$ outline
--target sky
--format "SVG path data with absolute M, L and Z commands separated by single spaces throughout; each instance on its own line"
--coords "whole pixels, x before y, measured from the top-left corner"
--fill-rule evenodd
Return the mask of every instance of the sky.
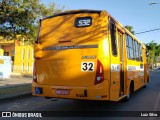
M 105 10 L 108 12 L 118 21 L 124 26 L 126 25 L 130 25 L 133 26 L 133 30 L 137 33 L 151 30 L 160 28 L 160 0 L 42 0 L 40 1 L 46 5 L 49 5 L 50 2 L 55 2 L 57 6 L 65 6 L 65 9 L 68 10 L 86 9 L 101 10 Z M 142 33 L 144 34 L 139 34 L 135 35 L 138 39 L 144 43 L 148 43 L 152 41 L 152 40 L 157 43 L 160 44 L 160 30 L 157 30 L 157 31 Z M 150 5 L 148 4 L 154 2 L 158 3 L 159 4 Z

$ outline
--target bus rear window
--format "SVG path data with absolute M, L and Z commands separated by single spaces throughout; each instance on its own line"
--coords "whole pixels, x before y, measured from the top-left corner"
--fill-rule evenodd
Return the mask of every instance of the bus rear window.
M 76 18 L 75 23 L 75 27 L 87 27 L 92 25 L 92 18 L 90 17 L 78 17 L 80 18 Z

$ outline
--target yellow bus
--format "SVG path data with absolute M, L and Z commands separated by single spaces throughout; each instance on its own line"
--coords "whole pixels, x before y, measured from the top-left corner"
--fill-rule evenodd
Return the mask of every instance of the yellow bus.
M 74 10 L 60 13 L 40 20 L 39 25 L 39 30 L 37 38 L 34 45 L 34 56 L 35 60 L 32 87 L 32 96 L 43 96 L 47 98 L 63 98 L 72 99 L 95 100 L 101 100 L 118 101 L 124 98 L 124 99 L 128 100 L 133 92 L 146 85 L 149 81 L 149 72 L 146 61 L 146 49 L 145 45 L 141 42 L 133 35 L 127 30 L 106 11 L 92 10 Z

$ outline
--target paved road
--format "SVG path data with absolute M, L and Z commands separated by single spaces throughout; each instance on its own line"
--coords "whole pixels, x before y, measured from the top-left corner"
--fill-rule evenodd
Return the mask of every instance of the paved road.
M 0 101 L 0 111 L 68 111 L 72 112 L 76 111 L 103 111 L 101 112 L 108 111 L 160 111 L 160 71 L 151 71 L 151 78 L 150 82 L 147 86 L 146 88 L 143 88 L 137 91 L 128 102 L 113 102 L 85 101 L 81 101 L 62 99 L 46 99 L 42 97 L 33 97 L 29 95 L 21 98 L 16 98 L 12 100 L 2 101 Z M 160 119 L 160 118 L 154 117 L 148 118 L 150 117 L 140 117 L 135 119 L 156 120 Z M 103 117 L 99 117 L 101 118 L 91 118 L 94 119 L 103 119 Z M 124 118 L 118 118 L 111 118 L 113 119 L 122 119 L 124 120 Z M 61 117 L 58 119 L 67 119 L 62 117 Z M 91 119 L 87 117 L 82 118 L 85 119 Z M 89 112 L 89 115 L 93 113 Z M 135 118 L 129 118 L 129 119 L 133 119 Z M 128 118 L 125 118 L 127 120 Z

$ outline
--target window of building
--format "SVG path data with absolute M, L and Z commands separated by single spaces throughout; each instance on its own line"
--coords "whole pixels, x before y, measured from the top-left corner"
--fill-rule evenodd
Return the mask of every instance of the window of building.
M 15 50 L 12 50 L 12 56 L 16 55 L 15 54 Z
M 30 49 L 28 49 L 28 59 L 30 59 Z
M 25 50 L 23 48 L 22 53 L 22 60 L 24 60 L 25 54 Z
M 116 40 L 115 29 L 115 25 L 113 21 L 111 19 L 110 24 L 110 31 L 111 39 L 112 53 L 114 56 L 117 56 L 117 47 Z
M 4 56 L 9 56 L 9 52 L 4 52 Z
M 22 72 L 24 72 L 24 63 L 22 63 Z
M 29 63 L 27 63 L 27 72 L 29 72 Z
M 32 59 L 34 59 L 34 52 L 32 48 Z

